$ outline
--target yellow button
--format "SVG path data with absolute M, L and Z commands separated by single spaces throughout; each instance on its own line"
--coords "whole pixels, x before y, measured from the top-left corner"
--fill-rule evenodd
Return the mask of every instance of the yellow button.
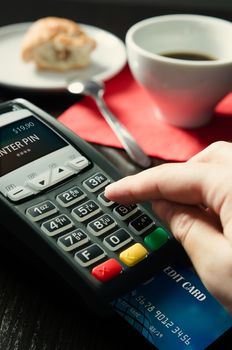
M 135 265 L 142 260 L 147 256 L 148 252 L 140 243 L 136 243 L 136 244 L 121 252 L 119 258 L 120 256 L 121 261 L 128 266 L 130 266 L 130 267 Z

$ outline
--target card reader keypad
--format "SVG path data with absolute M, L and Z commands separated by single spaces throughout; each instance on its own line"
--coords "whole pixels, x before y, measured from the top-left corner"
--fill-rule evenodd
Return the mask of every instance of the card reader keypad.
M 57 245 L 62 250 L 64 254 L 70 254 L 74 262 L 81 268 L 88 269 L 90 276 L 102 282 L 108 281 L 136 265 L 159 249 L 168 240 L 169 235 L 163 228 L 159 228 L 150 215 L 139 205 L 127 205 L 118 204 L 108 200 L 104 195 L 104 189 L 106 185 L 113 181 L 100 171 L 94 173 L 86 178 L 80 183 L 57 193 L 53 201 L 49 200 L 41 202 L 27 209 L 26 214 L 30 220 L 39 224 L 43 233 L 52 238 Z M 156 231 L 160 238 L 156 241 Z
M 137 284 L 150 278 L 167 264 L 174 260 L 176 243 L 171 234 L 162 224 L 152 211 L 148 204 L 126 205 L 114 202 L 105 197 L 105 187 L 119 177 L 118 171 L 87 143 L 82 139 L 61 125 L 51 116 L 26 101 L 18 100 L 9 102 L 16 108 L 0 118 L 1 135 L 3 136 L 0 173 L 0 200 L 2 204 L 2 216 L 3 226 L 24 242 L 50 266 L 87 299 L 94 295 L 99 298 L 100 303 L 110 301 L 126 292 Z

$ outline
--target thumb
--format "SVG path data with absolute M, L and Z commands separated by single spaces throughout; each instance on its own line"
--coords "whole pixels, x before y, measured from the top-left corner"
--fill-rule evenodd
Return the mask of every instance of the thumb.
M 173 234 L 178 241 L 188 250 L 189 248 L 186 239 L 192 240 L 193 238 L 197 240 L 197 245 L 201 237 L 198 237 L 195 232 L 205 230 L 212 232 L 209 234 L 221 234 L 220 230 L 222 230 L 215 215 L 212 215 L 212 211 L 208 212 L 200 206 L 180 204 L 178 203 L 163 199 L 152 201 L 153 209 L 158 215 L 170 228 Z
M 228 279 L 228 272 L 225 266 L 231 266 L 232 247 L 226 237 L 222 234 L 220 226 L 213 216 L 204 209 L 196 206 L 186 205 L 179 204 L 165 200 L 153 201 L 153 209 L 162 220 L 167 223 L 176 239 L 181 243 L 192 262 L 194 267 L 206 288 L 225 306 L 231 305 L 231 297 L 225 291 L 232 290 L 232 279 Z M 225 284 L 225 280 L 227 285 L 221 288 L 222 282 Z M 219 275 L 221 282 L 217 279 Z

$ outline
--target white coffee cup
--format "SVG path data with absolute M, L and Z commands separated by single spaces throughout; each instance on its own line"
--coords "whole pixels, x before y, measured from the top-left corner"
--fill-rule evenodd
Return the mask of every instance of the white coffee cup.
M 222 19 L 200 15 L 178 14 L 160 16 L 146 19 L 134 24 L 126 33 L 126 43 L 129 66 L 134 77 L 138 82 L 148 93 L 152 99 L 152 105 L 154 109 L 154 116 L 178 127 L 191 128 L 202 126 L 212 118 L 214 108 L 223 97 L 232 90 L 232 23 Z M 202 60 L 198 61 L 165 57 L 162 54 L 179 53 L 201 54 L 215 58 L 215 60 Z

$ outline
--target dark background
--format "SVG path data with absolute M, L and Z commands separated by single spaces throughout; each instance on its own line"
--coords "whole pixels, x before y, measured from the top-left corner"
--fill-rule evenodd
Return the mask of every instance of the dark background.
M 74 292 L 51 270 L 35 257 L 31 255 L 29 251 L 0 227 L 0 350 L 114 350 L 131 348 L 136 349 L 154 349 L 130 326 L 116 315 L 105 318 L 88 309 Z M 14 1 L 10 0 L 1 3 L 2 7 L 0 14 L 0 26 L 22 22 L 33 21 L 41 17 L 50 16 L 59 16 L 69 18 L 79 22 L 97 26 L 112 32 L 124 40 L 126 32 L 131 25 L 142 19 L 163 14 L 182 13 L 192 13 L 209 15 L 232 20 L 232 2 L 228 0 L 213 1 L 207 0 L 178 1 L 170 0 L 111 0 L 100 1 L 94 0 L 80 1 L 76 0 L 56 1 Z M 29 94 L 22 91 L 7 90 L 0 87 L 0 101 L 18 97 L 25 97 L 55 116 L 59 114 L 74 102 L 73 97 L 67 96 Z M 98 148 L 117 164 L 123 174 L 132 173 L 138 171 L 127 160 L 122 153 Z M 231 349 L 231 342 L 228 347 L 224 344 L 216 344 L 210 349 Z M 227 339 L 231 340 L 228 334 Z
M 51 15 L 67 17 L 83 23 L 99 26 L 116 34 L 124 39 L 127 28 L 139 20 L 161 14 L 178 13 L 192 13 L 212 15 L 231 20 L 232 14 L 232 2 L 228 0 L 140 0 L 77 0 L 29 1 L 22 0 L 20 1 L 4 0 L 4 9 L 1 10 L 0 17 L 1 25 L 34 20 L 40 17 Z

